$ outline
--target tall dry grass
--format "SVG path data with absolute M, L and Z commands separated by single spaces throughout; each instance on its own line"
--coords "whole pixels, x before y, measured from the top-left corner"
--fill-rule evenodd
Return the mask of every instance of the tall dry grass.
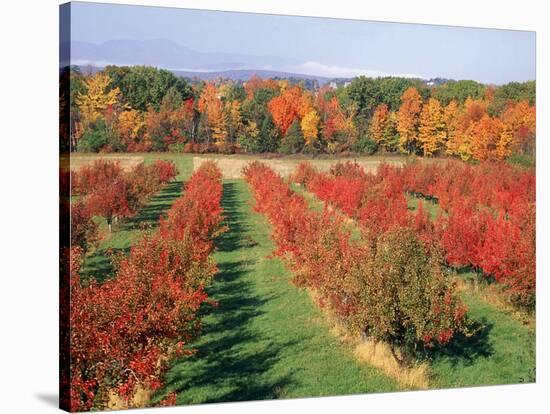
M 358 334 L 352 333 L 338 322 L 328 309 L 324 307 L 321 308 L 325 318 L 331 327 L 330 332 L 334 337 L 351 348 L 354 356 L 359 362 L 364 363 L 379 369 L 388 376 L 396 381 L 399 387 L 403 390 L 421 390 L 430 388 L 430 384 L 429 380 L 430 376 L 429 364 L 425 362 L 419 362 L 415 363 L 411 366 L 401 366 L 392 355 L 389 345 L 381 342 L 376 342 L 362 337 Z M 315 292 L 308 290 L 312 300 L 318 303 L 318 296 Z

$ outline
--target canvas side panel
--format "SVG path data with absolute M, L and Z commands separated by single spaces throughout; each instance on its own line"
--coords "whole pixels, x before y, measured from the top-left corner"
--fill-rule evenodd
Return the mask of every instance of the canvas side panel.
M 59 375 L 59 407 L 64 410 L 70 411 L 70 283 L 70 169 L 70 138 L 71 134 L 70 117 L 70 44 L 71 3 L 61 4 L 59 11 L 59 129 L 59 247 Z

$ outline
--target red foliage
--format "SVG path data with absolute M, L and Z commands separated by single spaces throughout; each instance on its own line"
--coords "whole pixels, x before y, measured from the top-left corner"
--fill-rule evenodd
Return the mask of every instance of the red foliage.
M 193 174 L 184 193 L 162 223 L 159 231 L 145 235 L 131 249 L 129 255 L 120 257 L 116 264 L 116 275 L 102 284 L 92 283 L 84 287 L 80 280 L 78 261 L 71 261 L 70 339 L 71 343 L 71 410 L 79 411 L 104 406 L 108 391 L 117 390 L 119 395 L 129 399 L 138 385 L 152 389 L 158 389 L 169 358 L 184 352 L 182 345 L 198 334 L 200 322 L 197 312 L 208 297 L 204 289 L 211 281 L 217 269 L 208 257 L 213 248 L 212 237 L 220 231 L 221 215 L 221 176 L 215 165 L 208 163 Z M 197 193 L 200 188 L 210 190 Z
M 111 183 L 117 181 L 124 174 L 118 162 L 113 162 L 102 160 L 96 160 L 93 164 L 83 166 L 76 173 L 72 173 L 72 178 L 73 195 L 86 195 L 96 190 L 98 187 L 103 186 L 107 183 Z
M 172 161 L 158 160 L 151 165 L 139 164 L 129 172 L 124 172 L 118 163 L 99 160 L 90 165 L 82 167 L 78 172 L 72 174 L 72 181 L 74 194 L 82 196 L 83 208 L 90 214 L 104 217 L 110 226 L 114 217 L 123 218 L 132 216 L 145 204 L 149 197 L 160 190 L 163 185 L 174 178 L 178 174 L 175 165 Z
M 475 211 L 465 203 L 459 203 L 457 202 L 447 217 L 440 217 L 437 223 L 441 242 L 446 254 L 446 259 L 449 264 L 460 267 L 465 266 L 470 266 L 477 268 L 478 260 L 484 241 L 489 214 Z
M 122 179 L 109 183 L 104 183 L 96 188 L 96 190 L 88 195 L 86 199 L 87 207 L 92 215 L 100 216 L 104 217 L 109 225 L 112 223 L 113 217 L 129 217 L 135 214 L 134 205 L 138 201 L 133 199 L 134 194 L 131 187 L 127 181 Z
M 309 179 L 308 189 L 314 193 L 322 200 L 332 205 L 358 221 L 364 229 L 368 231 L 372 237 L 376 237 L 395 226 L 405 226 L 413 221 L 409 212 L 403 190 L 403 185 L 401 177 L 396 169 L 388 165 L 382 165 L 375 174 L 367 173 L 356 163 L 339 163 L 332 167 L 330 174 L 310 173 L 313 178 Z
M 63 199 L 61 205 L 66 209 L 63 213 L 66 218 L 70 213 L 70 221 L 71 225 L 70 234 L 70 245 L 73 247 L 77 246 L 85 251 L 98 240 L 98 236 L 97 232 L 98 228 L 97 224 L 93 221 L 89 211 L 85 203 L 81 201 L 77 201 L 69 204 L 69 202 Z
M 321 174 L 308 165 L 300 165 L 292 179 L 303 184 L 321 199 L 357 220 L 367 235 L 376 238 L 392 228 L 409 227 L 415 230 L 426 246 L 439 245 L 444 249 L 447 262 L 454 266 L 469 266 L 507 286 L 514 300 L 522 305 L 534 306 L 535 278 L 535 177 L 533 170 L 517 168 L 502 162 L 481 164 L 476 166 L 456 161 L 442 163 L 411 163 L 401 169 L 382 164 L 375 174 L 367 173 L 357 164 L 348 162 L 336 164 L 328 174 Z M 404 192 L 408 192 L 435 199 L 445 213 L 432 223 L 421 202 L 415 215 L 408 210 Z
M 162 160 L 156 160 L 153 164 L 153 168 L 155 171 L 161 184 L 167 183 L 168 182 L 175 178 L 177 174 L 177 170 L 174 162 L 170 161 Z
M 291 181 L 300 185 L 308 186 L 311 180 L 315 177 L 317 173 L 315 169 L 311 165 L 309 162 L 300 162 L 293 173 L 290 178 Z
M 281 255 L 295 274 L 294 280 L 297 285 L 307 287 L 316 291 L 320 306 L 328 306 L 349 328 L 374 336 L 378 339 L 390 339 L 383 326 L 376 323 L 377 317 L 368 317 L 374 309 L 366 305 L 372 288 L 369 281 L 375 274 L 383 283 L 384 274 L 377 271 L 376 261 L 390 247 L 411 255 L 407 248 L 419 249 L 424 257 L 420 257 L 412 274 L 423 276 L 411 282 L 420 285 L 426 297 L 416 298 L 422 306 L 407 309 L 404 301 L 400 310 L 407 315 L 403 320 L 412 317 L 411 312 L 416 313 L 415 320 L 422 320 L 422 329 L 417 332 L 407 336 L 407 341 L 412 341 L 414 350 L 418 344 L 427 346 L 436 342 L 443 344 L 450 340 L 463 321 L 465 309 L 455 297 L 442 274 L 436 253 L 418 246 L 423 244 L 415 239 L 410 230 L 407 234 L 409 245 L 399 246 L 402 237 L 398 234 L 388 237 L 382 249 L 378 252 L 378 238 L 372 237 L 359 241 L 353 240 L 341 214 L 329 209 L 318 212 L 309 210 L 305 199 L 289 189 L 280 176 L 263 164 L 254 161 L 243 170 L 245 178 L 253 190 L 256 210 L 267 215 L 273 227 L 272 236 L 277 247 L 276 254 Z M 345 176 L 330 176 L 316 173 L 306 165 L 302 165 L 294 178 L 320 191 L 323 196 L 346 208 L 356 204 L 350 193 L 344 196 L 337 190 L 345 190 Z M 360 176 L 365 174 L 352 166 L 343 166 L 340 171 L 351 171 Z M 383 185 L 378 190 L 380 195 L 393 190 L 395 185 Z M 407 328 L 394 332 L 395 343 L 402 341 L 402 334 Z M 424 223 L 426 217 L 417 218 L 419 228 L 432 228 Z M 379 317 L 391 319 L 390 325 L 397 324 L 389 312 Z M 397 270 L 395 277 L 399 283 L 407 283 Z M 371 233 L 381 232 L 383 236 L 393 234 L 376 228 Z M 382 169 L 380 174 L 390 175 L 394 173 Z M 417 336 L 427 332 L 430 338 Z M 353 183 L 362 184 L 361 179 L 356 179 Z M 370 206 L 375 205 L 369 200 L 365 205 Z M 442 304 L 441 298 L 449 298 Z M 382 222 L 375 219 L 377 226 Z M 372 223 L 365 220 L 365 225 Z M 398 230 L 397 222 L 393 222 Z
M 472 165 L 453 161 L 444 163 L 417 163 L 404 166 L 402 173 L 406 191 L 412 192 L 435 198 L 448 216 L 439 218 L 437 225 L 437 231 L 446 253 L 446 259 L 450 264 L 458 266 L 470 266 L 481 271 L 507 286 L 513 299 L 522 306 L 534 307 L 535 293 L 535 197 L 536 188 L 535 173 L 533 169 L 524 169 L 501 162 Z

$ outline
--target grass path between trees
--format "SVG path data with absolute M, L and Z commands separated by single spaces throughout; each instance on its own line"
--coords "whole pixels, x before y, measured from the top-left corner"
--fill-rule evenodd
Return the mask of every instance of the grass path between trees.
M 167 373 L 165 392 L 178 391 L 177 404 L 183 404 L 336 395 L 396 390 L 396 383 L 378 370 L 357 362 L 350 349 L 331 334 L 329 325 L 321 311 L 317 309 L 308 293 L 297 289 L 290 281 L 291 275 L 279 258 L 270 257 L 274 247 L 270 238 L 270 226 L 264 217 L 252 211 L 250 190 L 243 180 L 229 180 L 224 182 L 223 205 L 230 230 L 218 240 L 218 250 L 214 255 L 220 271 L 209 291 L 212 298 L 219 302 L 219 307 L 205 309 L 202 335 L 191 346 L 197 350 L 195 355 L 184 358 Z
M 443 349 L 429 354 L 431 377 L 430 386 L 438 388 L 526 383 L 535 381 L 535 351 L 536 341 L 533 329 L 513 318 L 504 311 L 487 302 L 480 293 L 466 288 L 461 293 L 461 297 L 468 308 L 468 314 L 477 332 L 470 336 L 461 336 L 455 340 L 454 344 Z M 304 196 L 309 201 L 311 208 L 319 210 L 323 208 L 323 203 L 315 195 L 296 185 L 292 185 L 293 190 Z M 424 201 L 425 206 L 434 219 L 438 213 L 438 206 L 433 203 Z M 409 208 L 416 209 L 419 199 L 409 197 Z M 455 276 L 464 279 L 474 277 L 469 273 Z

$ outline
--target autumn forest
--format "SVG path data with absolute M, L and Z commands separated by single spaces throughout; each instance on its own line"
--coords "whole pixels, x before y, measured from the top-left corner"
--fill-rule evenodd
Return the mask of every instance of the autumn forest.
M 318 83 L 294 79 L 262 79 L 255 76 L 244 82 L 222 79 L 207 82 L 196 79 L 183 79 L 166 70 L 143 66 L 125 67 L 110 66 L 85 76 L 79 68 L 66 69 L 61 80 L 69 85 L 68 96 L 63 97 L 61 111 L 70 111 L 71 137 L 62 137 L 64 144 L 73 151 L 88 152 L 156 152 L 217 153 L 348 154 L 414 154 L 427 157 L 446 156 L 478 161 L 504 159 L 533 160 L 535 151 L 536 116 L 534 82 L 513 82 L 498 86 L 486 85 L 473 81 L 445 81 L 433 82 L 396 77 L 370 78 L 362 76 L 345 82 L 336 80 L 320 87 Z

